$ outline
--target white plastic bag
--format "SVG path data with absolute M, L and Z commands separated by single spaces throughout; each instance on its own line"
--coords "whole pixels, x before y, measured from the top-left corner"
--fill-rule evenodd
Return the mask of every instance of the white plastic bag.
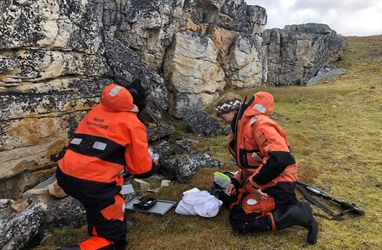
M 197 215 L 203 217 L 215 217 L 218 213 L 222 205 L 222 201 L 218 199 L 207 191 L 197 191 L 195 192 L 185 192 L 183 198 L 178 204 L 175 210 L 176 213 L 184 215 Z

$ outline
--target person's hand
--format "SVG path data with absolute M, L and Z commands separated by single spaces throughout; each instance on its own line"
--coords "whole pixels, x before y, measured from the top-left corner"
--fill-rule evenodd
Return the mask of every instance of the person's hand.
M 254 188 L 254 193 L 262 200 L 266 200 L 268 198 L 268 194 L 261 191 L 261 189 L 258 189 Z
M 148 148 L 148 151 L 153 162 L 157 165 L 158 165 L 159 158 L 159 154 L 158 153 L 154 153 L 152 149 L 153 148 Z
M 226 195 L 231 196 L 231 195 L 235 195 L 237 191 L 236 190 L 235 186 L 233 184 L 229 184 L 226 189 Z

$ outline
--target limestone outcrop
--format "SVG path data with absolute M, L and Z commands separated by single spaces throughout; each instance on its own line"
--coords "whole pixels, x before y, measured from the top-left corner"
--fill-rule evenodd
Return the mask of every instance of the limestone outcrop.
M 221 90 L 229 88 L 251 88 L 266 84 L 275 86 L 282 85 L 305 84 L 322 68 L 341 57 L 343 42 L 335 32 L 324 26 L 290 26 L 284 30 L 272 31 L 265 30 L 267 19 L 266 10 L 259 6 L 249 6 L 242 0 L 167 0 L 155 1 L 117 0 L 81 1 L 55 0 L 2 0 L 0 5 L 0 118 L 2 122 L 0 126 L 0 198 L 17 199 L 26 190 L 51 176 L 79 120 L 99 101 L 100 93 L 104 87 L 118 78 L 127 82 L 140 78 L 149 100 L 145 110 L 140 116 L 148 130 L 149 141 L 153 142 L 174 132 L 174 128 L 161 120 L 165 111 L 177 119 L 182 119 L 189 109 L 202 109 L 218 97 Z
M 342 50 L 347 41 L 346 37 L 339 35 L 326 24 L 321 24 L 309 23 L 301 25 L 288 25 L 283 29 L 272 29 L 264 31 L 264 50 L 266 51 L 267 63 L 267 77 L 265 81 L 267 85 L 274 86 L 306 85 L 310 79 L 316 76 L 320 69 L 324 68 L 341 59 L 343 52 Z

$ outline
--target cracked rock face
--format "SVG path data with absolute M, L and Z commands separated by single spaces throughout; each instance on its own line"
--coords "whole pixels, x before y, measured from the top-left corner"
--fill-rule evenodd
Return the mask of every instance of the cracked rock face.
M 0 5 L 0 81 L 0 190 L 0 198 L 18 198 L 26 190 L 50 177 L 54 171 L 56 162 L 62 155 L 80 119 L 99 101 L 100 92 L 118 76 L 129 82 L 136 78 L 140 78 L 147 95 L 148 104 L 139 117 L 147 124 L 152 124 L 148 127 L 151 142 L 173 133 L 174 128 L 159 122 L 164 111 L 181 120 L 189 109 L 200 110 L 218 98 L 220 91 L 227 88 L 253 88 L 264 84 L 275 85 L 304 84 L 317 73 L 322 66 L 341 57 L 343 43 L 338 45 L 338 36 L 327 27 L 310 25 L 289 27 L 284 31 L 264 31 L 267 20 L 266 10 L 259 6 L 249 6 L 242 0 L 164 0 L 160 1 L 112 0 L 91 1 L 41 0 L 32 1 L 20 0 L 1 0 Z
M 264 47 L 267 51 L 267 85 L 277 86 L 306 85 L 311 79 L 317 75 L 320 69 L 324 68 L 340 59 L 343 53 L 343 48 L 348 40 L 334 31 L 324 24 L 318 24 L 310 23 L 302 25 L 288 25 L 283 29 L 272 29 L 264 31 Z

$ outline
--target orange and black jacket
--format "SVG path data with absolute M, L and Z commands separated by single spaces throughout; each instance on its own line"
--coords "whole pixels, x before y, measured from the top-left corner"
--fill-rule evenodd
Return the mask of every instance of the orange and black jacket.
M 280 182 L 295 182 L 297 179 L 297 165 L 290 149 L 286 134 L 281 127 L 268 116 L 273 110 L 274 104 L 274 100 L 272 95 L 266 92 L 256 92 L 247 105 L 244 103 L 232 122 L 233 132 L 230 137 L 229 149 L 241 170 L 233 177 L 232 183 L 237 187 L 241 186 L 246 180 L 250 181 L 255 187 L 264 189 L 274 186 Z
M 96 106 L 81 120 L 69 145 L 66 154 L 58 163 L 60 170 L 66 174 L 73 177 L 85 180 L 108 183 L 115 181 L 120 187 L 123 183 L 123 178 L 121 174 L 125 165 L 132 176 L 143 178 L 151 176 L 156 170 L 155 166 L 148 151 L 148 144 L 146 130 L 145 126 L 141 123 L 137 116 L 139 110 L 133 103 L 133 98 L 127 89 L 112 83 L 104 89 L 101 96 L 101 103 Z

